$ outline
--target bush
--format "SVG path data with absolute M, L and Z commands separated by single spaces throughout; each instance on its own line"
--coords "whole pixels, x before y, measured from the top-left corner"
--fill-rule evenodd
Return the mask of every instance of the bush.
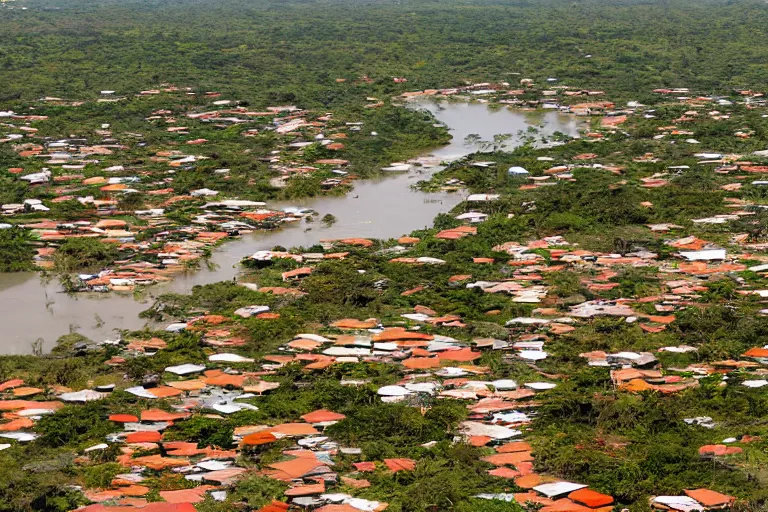
M 64 272 L 70 272 L 83 269 L 100 269 L 109 265 L 119 258 L 119 253 L 116 245 L 105 243 L 97 239 L 89 238 L 69 238 L 59 248 L 54 255 L 55 267 L 57 271 Z
M 35 251 L 30 244 L 31 239 L 28 232 L 19 228 L 12 228 L 8 229 L 0 229 L 0 272 L 14 272 L 31 270 L 34 266 L 33 261 Z
M 103 442 L 104 437 L 108 434 L 119 430 L 115 424 L 106 419 L 108 410 L 98 402 L 89 402 L 83 405 L 68 405 L 60 409 L 51 415 L 45 416 L 36 424 L 35 430 L 42 434 L 38 442 L 50 447 L 73 446 L 79 447 L 87 442 Z
M 578 215 L 566 212 L 561 213 L 554 213 L 548 216 L 544 221 L 543 225 L 545 229 L 556 231 L 566 230 L 571 231 L 579 231 L 588 228 L 592 223 L 587 219 Z
M 172 428 L 167 431 L 166 436 L 167 440 L 176 440 L 196 442 L 200 448 L 211 446 L 223 448 L 230 448 L 233 444 L 232 440 L 234 428 L 229 420 L 223 420 L 196 416 L 188 420 L 176 423 Z

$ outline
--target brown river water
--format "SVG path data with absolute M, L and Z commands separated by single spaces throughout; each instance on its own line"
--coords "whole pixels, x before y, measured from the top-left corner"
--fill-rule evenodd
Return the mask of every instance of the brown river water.
M 290 224 L 278 231 L 251 233 L 221 246 L 212 254 L 210 267 L 176 277 L 174 281 L 150 287 L 138 300 L 131 294 L 81 294 L 74 296 L 64 294 L 56 280 L 44 284 L 37 273 L 0 274 L 0 354 L 31 354 L 35 340 L 41 339 L 43 352 L 50 351 L 59 336 L 75 331 L 97 341 L 117 338 L 119 329 L 140 329 L 147 323 L 137 315 L 151 306 L 155 297 L 168 292 L 187 293 L 193 286 L 234 279 L 240 271 L 239 264 L 242 258 L 259 250 L 270 249 L 277 245 L 288 247 L 301 246 L 308 247 L 322 240 L 350 237 L 379 238 L 392 238 L 429 226 L 436 215 L 449 210 L 463 199 L 464 193 L 424 193 L 412 190 L 411 186 L 443 167 L 423 167 L 407 173 L 393 173 L 380 178 L 356 182 L 353 192 L 343 197 L 318 197 L 286 204 L 270 203 L 271 208 L 290 206 L 308 207 L 323 215 L 330 213 L 339 220 L 329 228 L 317 221 L 311 224 L 299 223 Z M 450 102 L 437 103 L 429 101 L 410 105 L 430 110 L 438 120 L 450 128 L 453 138 L 449 144 L 424 155 L 436 163 L 458 158 L 478 150 L 476 146 L 466 146 L 463 139 L 470 134 L 478 134 L 482 140 L 492 140 L 495 134 L 514 134 L 531 126 L 538 126 L 541 133 L 561 132 L 575 135 L 582 124 L 576 118 L 553 112 L 524 112 L 508 109 L 490 110 L 482 103 Z M 514 136 L 506 146 L 513 147 L 520 142 Z

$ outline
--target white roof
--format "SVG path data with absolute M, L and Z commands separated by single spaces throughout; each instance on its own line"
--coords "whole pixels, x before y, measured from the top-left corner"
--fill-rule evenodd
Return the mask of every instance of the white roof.
M 35 440 L 39 435 L 34 433 L 20 432 L 8 432 L 6 433 L 0 433 L 0 437 L 9 439 L 13 439 L 20 442 L 27 442 Z
M 246 318 L 262 313 L 270 311 L 270 306 L 260 305 L 252 305 L 250 306 L 246 306 L 238 309 L 233 313 L 239 316 Z
M 370 349 L 364 348 L 333 347 L 331 347 L 323 351 L 323 354 L 333 356 L 366 356 L 371 354 Z
M 381 396 L 405 396 L 412 393 L 412 392 L 401 386 L 394 385 L 390 386 L 385 386 L 381 388 L 376 393 Z
M 205 370 L 206 366 L 205 365 L 185 364 L 180 365 L 165 367 L 165 371 L 179 375 L 183 375 L 195 373 Z
M 126 388 L 125 391 L 141 398 L 156 399 L 157 397 L 151 393 L 141 386 L 134 386 L 136 387 Z
M 446 261 L 440 259 L 429 257 L 421 257 L 417 258 L 417 263 L 430 264 L 444 264 L 445 262 Z
M 58 396 L 60 399 L 66 402 L 84 402 L 97 400 L 102 399 L 105 395 L 102 393 L 92 390 L 81 390 L 83 391 L 64 393 Z
M 516 411 L 510 411 L 512 412 L 500 413 L 494 413 L 492 421 L 495 423 L 528 423 L 532 420 L 527 414 Z
M 547 324 L 551 321 L 547 319 L 538 318 L 526 317 L 518 317 L 513 319 L 506 322 L 507 325 L 516 324 L 523 324 L 527 325 L 540 324 Z
M 480 212 L 467 212 L 454 217 L 458 220 L 484 219 L 488 217 L 488 214 Z
M 537 360 L 543 360 L 548 356 L 547 352 L 535 350 L 523 350 L 518 353 L 518 356 L 524 359 L 536 361 Z
M 559 482 L 547 483 L 533 487 L 534 490 L 550 498 L 567 494 L 576 490 L 587 487 L 587 485 L 574 483 L 565 481 L 561 481 Z
M 525 383 L 524 386 L 530 389 L 537 390 L 547 390 L 555 388 L 556 384 L 552 383 L 542 382 L 535 382 L 531 383 Z
M 409 383 L 404 386 L 408 391 L 419 393 L 423 393 L 434 394 L 437 384 L 433 382 L 421 382 L 419 383 Z
M 703 510 L 703 506 L 691 497 L 685 496 L 659 496 L 653 499 L 653 502 L 664 505 L 674 510 L 678 510 L 688 512 L 695 510 Z
M 714 250 L 692 251 L 681 251 L 680 254 L 681 256 L 689 261 L 699 261 L 722 260 L 726 258 L 726 249 L 712 249 Z
M 500 198 L 500 194 L 472 194 L 467 197 L 466 201 L 475 202 L 481 202 L 494 201 Z
M 254 362 L 254 358 L 248 358 L 237 354 L 229 353 L 222 353 L 209 356 L 209 361 L 219 362 L 242 363 L 247 363 Z
M 218 195 L 219 192 L 211 189 L 205 188 L 201 189 L 199 189 L 192 191 L 191 191 L 190 195 L 194 197 L 203 196 L 213 196 Z
M 491 425 L 479 422 L 467 421 L 461 424 L 461 429 L 464 434 L 470 436 L 487 436 L 496 439 L 506 439 L 522 435 L 520 430 L 510 428 L 498 425 Z
M 491 382 L 496 389 L 500 391 L 505 390 L 511 390 L 515 389 L 519 386 L 516 381 L 509 379 L 502 379 Z
M 315 334 L 304 333 L 296 335 L 294 339 L 306 339 L 322 343 L 323 342 L 330 342 L 331 340 L 325 337 Z

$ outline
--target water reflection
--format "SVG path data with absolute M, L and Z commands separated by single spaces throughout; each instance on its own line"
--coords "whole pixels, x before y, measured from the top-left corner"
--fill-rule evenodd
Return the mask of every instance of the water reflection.
M 331 213 L 339 220 L 329 228 L 318 222 L 310 224 L 290 225 L 280 231 L 250 234 L 224 245 L 212 254 L 211 267 L 179 276 L 172 282 L 151 287 L 141 298 L 128 294 L 89 294 L 72 297 L 62 293 L 57 282 L 43 283 L 36 273 L 0 274 L 0 323 L 3 327 L 3 335 L 0 339 L 0 352 L 7 354 L 31 353 L 34 341 L 42 338 L 44 351 L 50 350 L 59 336 L 75 331 L 97 341 L 115 336 L 115 329 L 139 329 L 146 324 L 137 314 L 149 307 L 154 297 L 167 292 L 188 292 L 193 286 L 233 279 L 239 271 L 238 264 L 243 256 L 278 245 L 286 247 L 310 246 L 324 239 L 351 237 L 386 238 L 395 237 L 429 225 L 437 214 L 449 210 L 461 200 L 462 195 L 445 193 L 426 194 L 412 190 L 411 185 L 437 171 L 438 166 L 356 183 L 354 191 L 345 197 L 322 197 L 295 202 L 290 205 L 310 207 L 323 215 Z M 493 110 L 480 103 L 453 102 L 437 104 L 432 101 L 410 104 L 409 108 L 424 108 L 432 112 L 438 120 L 449 127 L 453 136 L 451 143 L 432 152 L 425 161 L 438 161 L 458 158 L 479 149 L 478 145 L 467 145 L 464 138 L 475 133 L 483 140 L 492 140 L 495 134 L 515 134 L 532 126 L 540 127 L 540 132 L 549 134 L 559 131 L 574 135 L 578 130 L 578 120 L 552 112 L 521 112 L 504 108 Z M 515 136 L 505 144 L 512 148 L 520 142 Z M 270 204 L 271 207 L 290 206 L 286 204 Z

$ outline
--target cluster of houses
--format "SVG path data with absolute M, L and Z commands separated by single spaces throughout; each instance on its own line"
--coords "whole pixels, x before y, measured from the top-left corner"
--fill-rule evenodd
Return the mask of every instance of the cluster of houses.
M 360 448 L 333 439 L 325 430 L 346 418 L 336 411 L 320 409 L 283 421 L 237 426 L 228 449 L 166 439 L 170 427 L 199 418 L 222 419 L 239 412 L 258 410 L 260 399 L 279 388 L 281 371 L 297 367 L 306 375 L 330 374 L 333 369 L 385 364 L 396 377 L 384 386 L 348 371 L 339 383 L 345 386 L 374 386 L 379 403 L 400 403 L 422 411 L 437 400 L 461 401 L 468 414 L 452 433 L 455 441 L 483 449 L 488 473 L 512 492 L 478 493 L 475 498 L 516 503 L 548 512 L 607 512 L 622 504 L 602 489 L 564 479 L 537 468 L 535 444 L 537 410 L 557 393 L 567 376 L 542 370 L 568 336 L 605 318 L 633 329 L 648 342 L 639 347 L 581 352 L 579 362 L 606 371 L 617 393 L 684 394 L 708 378 L 744 391 L 768 386 L 768 347 L 758 343 L 737 357 L 701 359 L 684 365 L 663 363 L 667 355 L 697 354 L 699 346 L 682 344 L 655 346 L 689 308 L 707 308 L 703 299 L 717 281 L 733 282 L 736 296 L 767 298 L 768 243 L 749 233 L 730 231 L 729 225 L 756 217 L 764 207 L 756 197 L 740 195 L 768 170 L 761 154 L 728 154 L 700 150 L 689 139 L 698 121 L 729 116 L 730 107 L 713 97 L 689 97 L 685 90 L 658 90 L 659 95 L 686 95 L 673 101 L 690 106 L 681 119 L 660 128 L 651 141 L 685 147 L 694 166 L 666 164 L 653 153 L 632 157 L 632 165 L 648 165 L 647 171 L 628 173 L 627 162 L 616 163 L 617 154 L 584 153 L 536 157 L 536 167 L 504 166 L 522 194 L 533 194 L 542 187 L 564 185 L 598 172 L 615 177 L 615 187 L 630 186 L 649 192 L 649 199 L 637 206 L 653 209 L 652 194 L 673 186 L 677 176 L 707 168 L 722 181 L 718 189 L 728 192 L 720 209 L 690 219 L 637 226 L 658 244 L 630 243 L 613 251 L 586 249 L 567 234 L 499 240 L 485 247 L 476 244 L 467 272 L 428 279 L 398 293 L 398 303 L 381 318 L 338 318 L 317 324 L 257 358 L 253 354 L 246 321 L 278 322 L 286 304 L 299 304 L 309 293 L 303 284 L 330 260 L 353 265 L 357 273 L 365 273 L 366 258 L 384 268 L 435 270 L 453 265 L 449 250 L 477 240 L 505 197 L 501 191 L 474 191 L 454 217 L 456 226 L 381 244 L 363 237 L 325 241 L 322 252 L 260 251 L 246 259 L 258 270 L 241 285 L 263 294 L 265 303 L 241 304 L 229 314 L 204 314 L 169 324 L 163 337 L 131 336 L 105 343 L 111 355 L 104 364 L 118 372 L 136 358 L 153 357 L 169 349 L 168 340 L 182 333 L 197 335 L 206 359 L 191 359 L 166 367 L 161 375 L 75 389 L 27 384 L 22 374 L 0 384 L 1 450 L 38 439 L 37 421 L 66 405 L 105 400 L 118 389 L 133 397 L 134 405 L 108 415 L 116 431 L 78 455 L 78 464 L 90 465 L 102 451 L 118 448 L 117 464 L 125 469 L 102 488 L 79 488 L 89 503 L 80 512 L 189 512 L 206 499 L 224 501 L 241 479 L 255 475 L 284 482 L 288 488 L 262 511 L 370 512 L 387 510 L 388 503 L 364 497 L 372 475 L 417 471 L 422 460 L 370 457 Z M 54 143 L 7 137 L 23 158 L 46 159 L 46 168 L 16 173 L 34 186 L 61 187 L 57 192 L 87 206 L 87 194 L 97 187 L 103 220 L 66 221 L 26 220 L 28 215 L 44 215 L 55 200 L 25 201 L 7 209 L 10 220 L 19 215 L 40 240 L 40 260 L 47 261 L 63 238 L 89 236 L 120 245 L 128 256 L 105 273 L 80 276 L 85 289 L 127 289 L 140 283 L 159 280 L 228 236 L 300 216 L 267 209 L 263 203 L 219 197 L 218 191 L 201 188 L 179 197 L 173 188 L 174 172 L 199 163 L 202 153 L 174 151 L 154 152 L 164 172 L 146 174 L 101 158 L 123 150 L 124 142 L 64 140 Z M 496 324 L 498 336 L 478 337 L 470 334 L 477 322 L 429 298 L 439 285 L 497 298 L 527 313 Z M 252 117 L 266 117 L 217 100 L 216 108 L 180 116 L 155 110 L 149 122 L 161 123 L 191 146 L 206 147 L 186 123 L 247 124 Z M 317 133 L 287 146 L 337 145 L 348 124 L 328 134 L 329 114 L 314 118 L 293 108 L 282 108 L 270 127 L 280 135 Z M 649 504 L 654 509 L 684 512 L 729 508 L 738 500 L 713 481 L 711 488 L 679 489 L 676 494 L 651 496 Z M 654 119 L 654 110 L 636 104 L 616 112 L 614 103 L 590 102 L 578 108 L 605 114 L 588 139 L 599 145 L 637 118 Z M 696 457 L 732 465 L 745 463 L 748 451 L 762 440 L 744 431 L 699 447 Z M 141 224 L 113 218 L 127 189 L 158 197 L 150 209 L 133 212 Z M 657 284 L 651 294 L 625 294 L 621 277 L 626 268 L 652 271 Z M 407 96 L 457 94 L 516 96 L 519 92 L 481 83 L 465 89 L 419 92 Z M 558 297 L 550 278 L 563 273 L 575 274 L 587 296 Z M 157 474 L 181 475 L 187 484 L 155 493 L 144 483 Z M 190 225 L 178 225 L 166 212 L 186 200 L 195 208 Z M 599 96 L 602 92 L 550 87 L 544 97 Z M 526 368 L 525 378 L 502 377 L 490 360 Z M 287 176 L 312 170 L 288 165 L 284 151 L 268 157 Z M 716 429 L 719 419 L 700 416 L 684 419 L 689 428 Z M 260 461 L 259 454 L 280 442 L 283 447 L 277 460 Z M 458 162 L 485 173 L 496 162 Z M 752 109 L 761 102 L 758 92 L 741 95 Z M 280 268 L 279 282 L 271 282 L 259 272 Z M 534 196 L 514 216 L 536 212 Z M 500 308 L 483 312 L 488 324 L 504 313 Z M 530 81 L 522 80 L 521 97 L 536 89 Z M 314 164 L 344 167 L 344 160 L 328 159 Z M 746 128 L 731 136 L 743 142 L 751 136 Z M 373 286 L 380 293 L 389 286 L 384 278 Z M 88 165 L 99 167 L 99 173 L 82 174 Z
M 239 197 L 260 182 L 275 191 L 289 186 L 296 177 L 321 175 L 320 186 L 325 190 L 350 186 L 356 175 L 351 171 L 352 163 L 336 156 L 343 152 L 350 138 L 361 131 L 363 123 L 336 121 L 332 113 L 306 111 L 293 106 L 273 106 L 258 112 L 222 98 L 219 93 L 195 94 L 190 88 L 167 87 L 144 91 L 132 97 L 116 95 L 114 91 L 103 91 L 96 103 L 147 102 L 146 132 L 118 131 L 111 123 L 103 123 L 76 136 L 62 133 L 62 138 L 39 135 L 63 110 L 89 107 L 92 102 L 46 98 L 25 107 L 27 112 L 0 111 L 0 143 L 12 148 L 22 163 L 6 169 L 8 183 L 18 182 L 14 201 L 0 205 L 3 229 L 18 228 L 30 231 L 37 251 L 36 262 L 40 268 L 53 268 L 57 249 L 70 238 L 90 237 L 117 247 L 121 255 L 114 265 L 77 276 L 75 290 L 90 291 L 128 290 L 165 279 L 204 256 L 218 243 L 254 230 L 278 228 L 282 223 L 299 220 L 313 212 L 300 208 L 269 209 L 265 202 Z M 227 136 L 219 140 L 220 135 L 235 125 L 241 134 L 235 150 L 249 157 L 254 171 L 216 167 L 217 153 L 232 148 Z M 278 138 L 273 150 L 256 154 L 250 146 L 249 139 L 262 134 Z M 169 107 L 154 108 L 158 99 Z M 184 184 L 191 174 L 196 185 Z

